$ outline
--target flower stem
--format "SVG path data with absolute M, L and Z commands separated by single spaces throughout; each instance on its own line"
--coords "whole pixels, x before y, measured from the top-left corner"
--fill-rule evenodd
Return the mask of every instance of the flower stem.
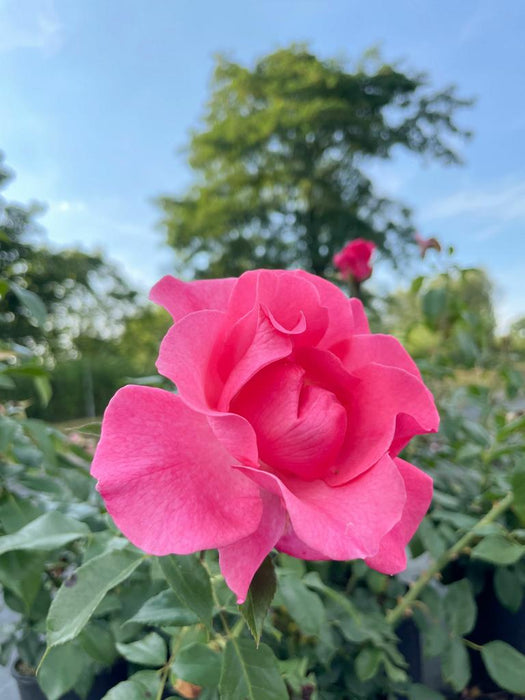
M 399 601 L 395 607 L 388 611 L 386 618 L 387 622 L 395 627 L 402 619 L 405 613 L 409 608 L 417 599 L 422 591 L 432 579 L 437 574 L 476 537 L 478 528 L 492 522 L 508 509 L 513 500 L 513 495 L 510 491 L 502 500 L 494 504 L 490 511 L 469 531 L 462 537 L 451 547 L 435 560 L 433 564 L 424 572 L 420 576 L 413 584 L 406 593 Z

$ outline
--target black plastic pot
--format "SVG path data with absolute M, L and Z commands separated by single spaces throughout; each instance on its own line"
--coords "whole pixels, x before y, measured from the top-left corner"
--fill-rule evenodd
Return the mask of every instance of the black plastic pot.
M 469 636 L 472 642 L 482 645 L 493 640 L 500 640 L 509 644 L 522 653 L 525 653 L 525 599 L 518 611 L 514 613 L 510 611 L 500 603 L 494 591 L 494 579 L 495 569 L 488 566 L 485 572 L 485 584 L 481 592 L 476 599 L 478 607 L 478 615 L 475 628 Z M 486 670 L 479 653 L 469 650 L 471 663 L 473 683 L 482 690 L 490 693 L 500 691 L 499 687 L 493 682 Z
M 41 689 L 35 676 L 23 674 L 16 669 L 17 663 L 15 662 L 11 668 L 11 673 L 17 684 L 21 700 L 48 700 Z
M 127 679 L 127 663 L 120 661 L 110 669 L 104 671 L 96 676 L 92 687 L 87 697 L 87 700 L 100 700 L 114 686 L 118 683 Z M 11 673 L 17 683 L 20 695 L 20 700 L 47 700 L 46 696 L 41 689 L 35 676 L 23 674 L 18 671 L 15 663 L 11 668 Z M 70 691 L 62 696 L 59 700 L 81 700 L 75 691 Z

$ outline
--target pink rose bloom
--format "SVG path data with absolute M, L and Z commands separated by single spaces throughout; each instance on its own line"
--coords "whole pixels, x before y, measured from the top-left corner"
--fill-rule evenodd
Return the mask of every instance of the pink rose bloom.
M 441 246 L 438 240 L 434 237 L 424 238 L 416 231 L 414 238 L 419 247 L 420 251 L 421 258 L 425 257 L 427 250 L 434 248 L 438 252 L 442 251 L 441 250 Z
M 333 284 L 303 271 L 254 270 L 236 278 L 185 283 L 167 275 L 151 291 L 151 299 L 169 310 L 175 321 L 161 344 L 157 369 L 176 384 L 179 394 L 155 388 L 128 385 L 118 392 L 107 407 L 92 470 L 100 492 L 116 524 L 135 545 L 153 555 L 182 554 L 218 547 L 222 573 L 241 603 L 245 599 L 253 575 L 272 548 L 303 559 L 365 560 L 371 567 L 392 575 L 406 566 L 405 548 L 430 504 L 433 483 L 427 475 L 397 456 L 415 434 L 436 432 L 439 420 L 434 402 L 413 361 L 394 337 L 370 333 L 360 301 L 348 298 Z
M 343 279 L 353 278 L 355 282 L 359 283 L 369 278 L 372 273 L 372 268 L 370 265 L 370 261 L 372 254 L 376 247 L 374 243 L 361 238 L 357 238 L 348 243 L 340 252 L 334 255 L 333 260 L 334 265 L 340 272 Z

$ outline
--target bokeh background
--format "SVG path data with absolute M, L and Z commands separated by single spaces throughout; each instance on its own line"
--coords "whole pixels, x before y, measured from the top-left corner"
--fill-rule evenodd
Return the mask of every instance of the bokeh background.
M 0 145 L 17 177 L 8 190 L 11 199 L 43 201 L 48 209 L 40 219 L 51 245 L 101 251 L 118 264 L 134 285 L 144 292 L 162 273 L 173 272 L 174 258 L 157 227 L 161 214 L 151 201 L 160 195 L 181 193 L 193 177 L 183 151 L 189 141 L 189 130 L 200 126 L 217 52 L 249 67 L 266 54 L 295 42 L 306 42 L 319 59 L 342 58 L 354 66 L 365 51 L 377 46 L 384 60 L 414 72 L 426 71 L 433 86 L 458 85 L 461 96 L 474 98 L 475 104 L 458 115 L 459 124 L 473 132 L 473 138 L 457 148 L 465 164 L 449 169 L 395 149 L 388 161 L 371 160 L 366 166 L 381 193 L 407 204 L 414 211 L 414 223 L 421 231 L 455 247 L 460 264 L 485 267 L 494 283 L 498 325 L 503 330 L 524 311 L 525 241 L 525 96 L 522 86 L 522 68 L 525 58 L 522 30 L 525 25 L 525 8 L 519 0 L 510 0 L 502 5 L 493 1 L 421 3 L 409 0 L 394 2 L 342 0 L 267 0 L 263 2 L 126 1 L 75 3 L 59 0 L 0 0 Z M 378 267 L 374 284 L 394 285 L 399 281 Z

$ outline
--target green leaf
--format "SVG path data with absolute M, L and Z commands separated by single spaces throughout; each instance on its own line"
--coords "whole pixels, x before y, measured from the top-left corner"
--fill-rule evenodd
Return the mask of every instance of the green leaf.
M 0 554 L 15 550 L 34 550 L 39 551 L 56 549 L 76 539 L 88 535 L 90 531 L 87 525 L 72 519 L 54 510 L 37 518 L 13 534 L 0 537 Z
M 177 676 L 186 681 L 199 686 L 214 687 L 218 686 L 221 672 L 221 659 L 218 653 L 201 643 L 194 643 L 180 650 L 171 666 L 171 668 Z
M 365 646 L 358 654 L 355 660 L 355 669 L 357 677 L 363 682 L 369 680 L 375 676 L 378 670 L 383 655 L 381 651 L 375 647 Z
M 79 638 L 79 642 L 84 650 L 96 661 L 106 666 L 111 666 L 115 661 L 117 656 L 114 637 L 107 623 L 94 620 L 90 622 L 81 632 Z
M 318 572 L 308 572 L 303 578 L 303 583 L 309 587 L 322 593 L 333 601 L 342 609 L 343 613 L 349 617 L 359 627 L 362 622 L 362 616 L 350 599 L 348 595 L 339 592 L 323 583 Z M 358 641 L 362 641 L 365 638 L 371 638 L 367 636 Z
M 494 579 L 494 586 L 495 592 L 501 604 L 510 610 L 515 613 L 519 610 L 523 596 L 523 586 L 517 573 L 509 569 L 502 567 L 498 567 L 495 572 Z
M 47 311 L 45 306 L 41 299 L 34 293 L 29 290 L 25 289 L 14 283 L 10 284 L 12 292 L 17 296 L 19 301 L 30 313 L 33 318 L 37 321 L 38 325 L 42 326 L 47 318 Z
M 43 509 L 33 503 L 27 498 L 23 498 L 12 493 L 6 492 L 0 499 L 0 521 L 6 533 L 11 534 L 20 529 L 36 518 L 43 514 Z
M 445 627 L 437 620 L 431 620 L 422 631 L 423 637 L 423 653 L 425 657 L 434 657 L 442 654 L 447 645 L 449 640 L 449 636 Z
M 52 466 L 56 466 L 57 462 L 57 458 L 52 436 L 50 429 L 42 422 L 38 420 L 34 420 L 30 419 L 25 421 L 24 424 L 25 429 L 38 448 L 42 451 L 48 463 Z
M 441 287 L 437 289 L 432 289 L 425 293 L 422 299 L 422 308 L 424 314 L 430 322 L 435 322 L 441 315 L 445 311 L 447 303 L 447 291 Z
M 182 605 L 192 611 L 210 628 L 213 608 L 212 590 L 210 580 L 207 572 L 196 556 L 192 555 L 181 556 L 177 555 L 170 555 L 165 557 L 159 557 L 158 560 L 166 579 Z
M 473 549 L 471 554 L 472 558 L 481 559 L 488 562 L 500 565 L 508 565 L 516 563 L 522 557 L 525 552 L 525 546 L 508 540 L 503 535 L 491 535 L 480 541 Z
M 171 589 L 161 592 L 148 600 L 127 622 L 155 625 L 161 626 L 166 625 L 184 626 L 196 624 L 199 620 L 196 614 L 187 608 L 182 606 L 180 600 Z
M 12 419 L 0 415 L 0 453 L 5 453 L 8 449 L 15 435 L 18 428 L 18 424 Z
M 16 387 L 15 383 L 12 378 L 6 375 L 0 371 L 0 389 L 9 389 L 7 390 L 13 389 Z
M 521 466 L 515 470 L 511 477 L 511 483 L 513 494 L 513 499 L 512 508 L 519 518 L 521 522 L 525 524 L 525 466 Z
M 75 573 L 60 588 L 51 606 L 47 620 L 47 636 L 48 648 L 61 644 L 77 636 L 88 622 L 91 616 L 108 591 L 127 578 L 137 568 L 144 558 L 140 553 L 128 550 L 115 550 L 99 556 L 92 559 L 77 569 Z
M 303 633 L 311 635 L 319 635 L 321 626 L 326 619 L 324 606 L 319 596 L 315 593 L 307 588 L 304 582 L 294 573 L 286 571 L 281 573 L 279 577 L 279 595 L 284 602 L 289 613 L 298 625 Z
M 25 612 L 28 613 L 42 587 L 42 575 L 45 569 L 46 554 L 35 554 L 34 552 L 14 551 L 5 554 L 0 557 L 0 583 L 6 588 L 10 590 L 18 596 L 25 604 Z
M 96 421 L 87 423 L 69 430 L 68 433 L 74 430 L 74 432 L 79 432 L 91 436 L 96 437 L 100 437 L 102 425 L 100 421 Z
M 263 643 L 257 648 L 252 640 L 232 638 L 227 641 L 223 658 L 223 662 L 219 688 L 221 700 L 288 700 L 288 692 L 279 672 L 276 659 L 271 649 Z
M 467 579 L 463 579 L 447 586 L 447 591 L 443 602 L 446 622 L 451 632 L 455 635 L 461 637 L 469 633 L 473 628 L 476 620 L 477 612 L 477 608 L 470 583 Z
M 122 682 L 115 686 L 103 696 L 102 700 L 151 700 L 151 692 L 145 689 L 145 687 L 139 682 L 132 680 L 128 680 Z
M 469 656 L 463 643 L 457 638 L 451 638 L 449 645 L 444 649 L 442 660 L 442 672 L 444 678 L 456 692 L 461 692 L 467 684 L 471 676 Z
M 166 662 L 167 654 L 166 642 L 158 633 L 152 632 L 141 639 L 127 644 L 117 642 L 116 647 L 119 653 L 130 662 L 143 666 L 160 667 Z
M 68 691 L 76 688 L 78 681 L 86 666 L 93 662 L 83 649 L 75 643 L 53 648 L 46 656 L 41 665 L 38 675 L 38 683 L 49 700 L 58 700 Z
M 37 391 L 40 402 L 43 407 L 47 406 L 52 396 L 52 388 L 51 383 L 48 377 L 41 376 L 37 376 L 34 380 L 34 384 Z
M 390 661 L 388 657 L 384 657 L 383 661 L 386 673 L 390 680 L 395 683 L 403 683 L 408 680 L 408 676 L 405 670 L 399 667 Z
M 446 543 L 441 536 L 438 530 L 427 516 L 421 523 L 418 532 L 425 548 L 431 553 L 434 558 L 438 558 L 445 551 L 447 547 Z
M 132 674 L 128 679 L 133 682 L 142 686 L 146 692 L 145 697 L 149 700 L 156 698 L 161 683 L 159 672 L 156 670 L 150 670 L 142 669 Z
M 445 698 L 442 694 L 435 691 L 421 684 L 413 684 L 410 688 L 408 692 L 408 700 L 445 700 Z
M 259 645 L 263 627 L 263 624 L 275 593 L 277 584 L 275 572 L 271 557 L 267 556 L 257 571 L 251 583 L 246 600 L 240 607 L 241 612 L 253 636 L 257 646 Z
M 483 646 L 481 650 L 481 655 L 487 670 L 492 679 L 501 687 L 510 692 L 520 695 L 525 693 L 525 656 L 508 644 L 502 641 L 497 640 L 488 643 Z

